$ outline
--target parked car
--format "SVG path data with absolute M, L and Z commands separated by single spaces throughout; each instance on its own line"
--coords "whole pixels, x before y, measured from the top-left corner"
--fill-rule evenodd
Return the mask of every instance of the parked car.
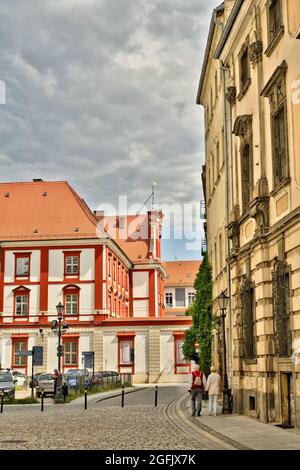
M 16 370 L 12 370 L 12 374 L 15 380 L 17 381 L 16 384 L 20 386 L 25 386 L 27 382 L 27 378 L 25 374 L 21 373 L 21 372 Z
M 114 371 L 96 371 L 94 375 L 94 383 L 98 385 L 104 385 L 108 384 L 117 383 L 120 379 L 120 377 L 118 373 Z
M 54 375 L 49 373 L 45 373 L 47 374 L 42 374 L 38 377 L 37 382 L 36 391 L 37 397 L 41 396 L 42 391 L 44 391 L 44 396 L 49 395 L 55 396 L 54 395 Z
M 2 392 L 10 398 L 15 398 L 15 389 L 16 379 L 15 379 L 10 371 L 2 370 L 0 372 L 0 393 Z
M 64 373 L 64 378 L 68 385 L 72 387 L 76 380 L 76 386 L 80 379 L 81 377 L 83 382 L 84 387 L 90 388 L 92 384 L 92 376 L 87 369 L 70 369 Z
M 34 375 L 33 378 L 33 387 L 37 387 L 38 383 L 38 380 L 41 375 L 43 374 L 40 373 L 38 373 Z M 32 378 L 30 378 L 30 380 L 29 387 L 32 388 Z

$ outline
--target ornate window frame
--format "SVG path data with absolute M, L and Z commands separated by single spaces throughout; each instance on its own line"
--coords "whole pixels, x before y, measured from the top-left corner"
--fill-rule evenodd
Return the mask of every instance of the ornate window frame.
M 292 353 L 292 330 L 291 326 L 290 285 L 290 269 L 285 260 L 277 258 L 276 257 L 272 274 L 272 288 L 273 310 L 273 322 L 274 348 L 275 356 L 283 358 L 286 357 L 290 357 Z
M 266 7 L 267 15 L 267 19 L 268 41 L 268 46 L 264 54 L 268 57 L 270 57 L 272 53 L 280 41 L 284 34 L 285 29 L 283 24 L 282 7 L 282 0 L 268 0 L 267 6 Z M 271 10 L 272 6 L 275 2 L 279 2 L 280 10 L 280 14 L 281 24 L 278 30 L 272 34 L 271 27 Z
M 252 115 L 243 115 L 237 117 L 234 127 L 233 132 L 234 135 L 240 137 L 240 155 L 241 175 L 241 179 L 243 178 L 244 168 L 244 161 L 243 157 L 245 148 L 249 145 L 249 200 L 245 202 L 245 195 L 243 191 L 243 181 L 241 181 L 242 193 L 242 203 L 243 213 L 247 212 L 249 208 L 253 195 L 253 181 L 254 177 L 253 164 L 253 140 L 252 119 Z
M 255 327 L 256 323 L 255 312 L 256 311 L 255 306 L 256 303 L 255 298 L 255 284 L 249 277 L 245 276 L 244 277 L 241 284 L 240 293 L 241 318 L 242 334 L 242 346 L 243 356 L 244 360 L 255 360 L 257 355 L 256 350 L 256 334 Z
M 262 91 L 261 95 L 269 99 L 270 107 L 271 132 L 272 140 L 272 156 L 273 178 L 273 190 L 270 194 L 273 196 L 284 186 L 290 182 L 289 157 L 289 146 L 288 133 L 287 112 L 286 87 L 286 76 L 288 67 L 286 61 L 283 61 L 280 66 L 278 66 L 274 73 Z M 276 152 L 274 130 L 274 120 L 282 110 L 284 111 L 285 129 L 285 163 L 286 173 L 281 180 L 276 180 L 276 160 L 277 156 Z

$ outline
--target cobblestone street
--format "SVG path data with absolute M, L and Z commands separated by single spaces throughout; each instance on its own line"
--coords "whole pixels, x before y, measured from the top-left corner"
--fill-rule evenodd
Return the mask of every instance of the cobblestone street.
M 182 387 L 160 387 L 159 392 L 158 408 L 154 408 L 154 387 L 125 395 L 125 406 L 122 410 L 120 397 L 114 398 L 96 403 L 90 404 L 86 412 L 81 405 L 58 405 L 46 404 L 43 414 L 38 406 L 6 406 L 3 413 L 0 417 L 0 449 L 144 449 L 148 450 L 163 449 L 171 449 L 194 450 L 208 447 L 208 439 L 204 436 L 202 444 L 199 440 L 193 439 L 192 434 L 187 434 L 171 421 L 167 413 L 168 404 L 187 389 Z M 210 448 L 225 448 L 211 440 Z
M 244 416 L 233 415 L 208 417 L 207 402 L 204 402 L 201 418 L 191 418 L 190 405 L 185 386 L 160 386 L 158 392 L 158 406 L 154 407 L 155 387 L 131 389 L 125 395 L 125 407 L 121 408 L 121 395 L 110 398 L 104 395 L 89 397 L 88 409 L 84 410 L 83 400 L 64 405 L 54 405 L 50 399 L 45 402 L 44 412 L 40 412 L 40 405 L 28 405 L 4 406 L 4 413 L 0 415 L 0 450 L 59 450 L 193 450 L 251 450 L 266 449 L 291 450 L 300 449 L 300 434 L 295 430 L 287 431 L 270 424 L 264 424 Z

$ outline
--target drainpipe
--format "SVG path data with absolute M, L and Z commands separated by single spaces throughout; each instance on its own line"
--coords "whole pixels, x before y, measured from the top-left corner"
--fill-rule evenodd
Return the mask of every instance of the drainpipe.
M 232 127 L 232 118 L 231 113 L 228 108 L 229 106 L 226 99 L 226 73 L 231 69 L 220 60 L 220 67 L 223 90 L 223 104 L 224 126 L 224 151 L 225 173 L 225 213 L 226 217 L 225 224 L 226 228 L 230 222 L 230 212 L 233 206 L 232 167 L 231 131 Z M 232 308 L 231 275 L 230 264 L 227 262 L 227 290 L 229 299 L 228 308 L 228 316 L 227 314 L 229 330 L 227 343 L 229 347 L 229 385 L 232 389 L 233 381 L 233 356 L 232 333 Z M 230 255 L 230 240 L 226 235 L 226 258 L 228 259 Z

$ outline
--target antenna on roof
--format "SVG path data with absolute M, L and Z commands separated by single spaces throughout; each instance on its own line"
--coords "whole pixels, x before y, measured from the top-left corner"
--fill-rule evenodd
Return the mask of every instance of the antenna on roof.
M 152 182 L 152 191 L 150 195 L 145 202 L 141 207 L 136 214 L 136 216 L 139 215 L 140 212 L 146 205 L 150 199 L 152 200 L 152 204 L 151 210 L 154 210 L 155 196 L 155 188 L 157 185 L 157 183 L 156 182 Z

